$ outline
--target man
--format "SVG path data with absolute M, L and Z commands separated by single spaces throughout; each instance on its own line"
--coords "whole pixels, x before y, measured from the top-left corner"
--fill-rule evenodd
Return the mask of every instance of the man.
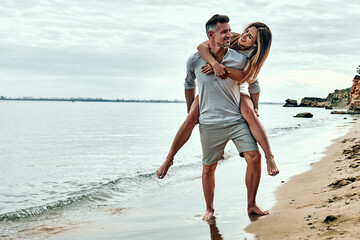
M 230 139 L 234 142 L 240 154 L 244 156 L 247 163 L 246 180 L 248 199 L 248 214 L 253 214 L 266 215 L 270 211 L 265 211 L 258 207 L 255 200 L 261 173 L 261 156 L 247 124 L 243 118 L 239 110 L 240 100 L 240 88 L 236 81 L 229 78 L 224 80 L 211 74 L 207 76 L 201 72 L 202 66 L 206 64 L 206 61 L 200 57 L 199 53 L 195 53 L 187 60 L 187 75 L 185 81 L 185 91 L 186 101 L 189 109 L 195 96 L 195 79 L 197 80 L 199 96 L 199 127 L 203 153 L 203 169 L 202 178 L 203 188 L 206 205 L 206 211 L 202 219 L 209 220 L 214 214 L 214 208 L 213 204 L 215 184 L 215 178 L 214 174 L 218 161 L 222 156 L 226 144 Z M 247 60 L 246 56 L 234 50 L 228 48 L 231 36 L 230 32 L 229 17 L 222 15 L 214 15 L 206 24 L 206 30 L 210 43 L 210 47 L 215 58 L 218 62 L 222 63 L 231 68 L 243 70 L 246 64 Z

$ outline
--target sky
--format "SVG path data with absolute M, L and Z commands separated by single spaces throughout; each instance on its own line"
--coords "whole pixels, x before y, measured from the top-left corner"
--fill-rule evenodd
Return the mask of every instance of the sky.
M 273 36 L 271 51 L 259 75 L 261 90 L 260 102 L 283 102 L 288 98 L 299 100 L 304 97 L 325 97 L 334 90 L 350 87 L 360 61 L 360 2 L 356 0 L 299 1 L 285 0 L 202 1 L 184 0 L 70 0 L 0 0 L 0 7 L 0 95 L 8 97 L 84 97 L 114 99 L 172 99 L 184 100 L 184 82 L 187 58 L 196 51 L 197 45 L 207 39 L 204 24 L 214 13 L 229 15 L 232 31 L 241 32 L 246 25 L 252 22 L 259 21 L 266 23 L 271 29 Z

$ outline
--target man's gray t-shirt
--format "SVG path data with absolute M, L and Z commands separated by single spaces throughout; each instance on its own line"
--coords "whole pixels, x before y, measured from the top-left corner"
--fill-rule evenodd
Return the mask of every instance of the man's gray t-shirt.
M 200 113 L 199 120 L 199 124 L 217 124 L 233 122 L 241 120 L 242 118 L 239 107 L 240 103 L 240 87 L 237 82 L 229 78 L 223 80 L 213 74 L 206 75 L 201 72 L 201 67 L 206 64 L 206 60 L 202 59 L 199 53 L 195 53 L 188 58 L 187 65 L 187 74 L 185 80 L 185 89 L 193 89 L 196 87 L 195 78 L 197 81 L 199 96 L 199 109 Z M 229 67 L 234 68 L 239 70 L 243 70 L 247 63 L 248 57 L 243 54 L 232 49 L 228 48 L 226 53 L 221 63 Z

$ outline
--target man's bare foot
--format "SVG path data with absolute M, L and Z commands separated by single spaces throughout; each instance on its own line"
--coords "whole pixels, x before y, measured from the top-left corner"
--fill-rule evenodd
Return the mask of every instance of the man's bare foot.
M 279 169 L 278 169 L 276 164 L 274 160 L 274 155 L 270 154 L 265 156 L 266 158 L 267 167 L 267 171 L 270 176 L 275 176 L 279 173 Z
M 202 215 L 202 220 L 207 221 L 208 221 L 214 217 L 214 210 L 207 210 L 203 216 Z
M 159 179 L 163 179 L 167 173 L 168 169 L 173 165 L 173 159 L 166 159 L 160 167 L 156 172 L 157 176 Z
M 258 215 L 262 216 L 267 215 L 271 212 L 268 210 L 264 210 L 259 207 L 255 204 L 256 205 L 248 206 L 248 214 L 251 215 Z

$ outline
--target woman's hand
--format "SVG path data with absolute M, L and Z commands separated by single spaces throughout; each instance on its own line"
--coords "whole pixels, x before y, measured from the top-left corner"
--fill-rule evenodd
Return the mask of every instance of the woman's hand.
M 211 65 L 208 63 L 207 63 L 203 66 L 202 67 L 202 73 L 206 74 L 207 75 L 213 73 L 213 69 Z
M 213 73 L 217 76 L 218 76 L 223 79 L 227 79 L 228 77 L 227 73 L 226 75 L 225 67 L 224 65 L 217 63 L 218 64 L 214 64 L 214 69 L 211 65 L 211 64 L 208 63 L 203 66 L 202 67 L 202 72 L 207 75 Z M 216 70 L 215 68 L 216 66 Z M 222 73 L 219 73 L 220 72 Z

